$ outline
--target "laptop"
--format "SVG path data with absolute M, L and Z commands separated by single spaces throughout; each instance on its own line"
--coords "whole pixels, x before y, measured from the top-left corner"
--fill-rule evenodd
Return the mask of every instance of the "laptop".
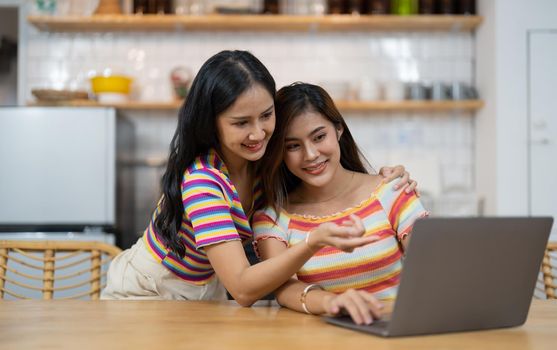
M 415 223 L 405 258 L 396 300 L 389 320 L 376 320 L 370 325 L 356 325 L 349 316 L 335 317 L 325 317 L 326 322 L 359 331 L 386 337 L 404 336 L 478 330 L 518 326 L 523 324 L 526 320 L 553 221 L 552 217 L 514 217 L 510 218 L 430 218 L 419 220 Z

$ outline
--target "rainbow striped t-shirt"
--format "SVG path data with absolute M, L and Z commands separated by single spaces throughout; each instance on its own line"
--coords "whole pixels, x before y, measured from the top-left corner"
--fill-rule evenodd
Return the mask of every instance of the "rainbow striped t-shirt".
M 185 247 L 185 257 L 181 258 L 167 248 L 157 233 L 154 224 L 155 219 L 161 208 L 156 209 L 148 226 L 143 235 L 144 243 L 153 256 L 176 275 L 181 278 L 196 285 L 202 285 L 208 283 L 215 273 L 202 247 L 233 240 L 240 240 L 244 241 L 252 238 L 253 234 L 247 217 L 243 210 L 239 196 L 231 181 L 227 167 L 215 150 L 211 149 L 205 154 L 197 157 L 184 173 L 181 187 L 184 210 L 179 236 Z M 259 178 L 254 182 L 254 201 L 252 208 L 257 207 L 262 198 L 261 183 Z
M 334 247 L 325 247 L 318 251 L 297 273 L 298 279 L 309 284 L 318 284 L 326 290 L 335 293 L 341 293 L 351 288 L 370 292 L 382 300 L 391 300 L 395 298 L 402 267 L 401 259 L 403 255 L 400 240 L 411 231 L 415 220 L 428 214 L 414 192 L 408 194 L 401 189 L 394 190 L 394 185 L 399 181 L 395 180 L 389 183 L 382 184 L 375 189 L 371 196 L 357 206 L 329 216 L 315 217 L 289 213 L 282 209 L 275 225 L 276 213 L 269 207 L 254 213 L 252 226 L 254 231 L 255 244 L 261 240 L 271 238 L 277 239 L 290 246 L 304 241 L 308 232 L 326 222 L 333 222 L 339 224 L 353 214 L 361 218 L 365 227 L 365 236 L 376 235 L 380 240 L 355 249 L 352 253 L 346 253 Z

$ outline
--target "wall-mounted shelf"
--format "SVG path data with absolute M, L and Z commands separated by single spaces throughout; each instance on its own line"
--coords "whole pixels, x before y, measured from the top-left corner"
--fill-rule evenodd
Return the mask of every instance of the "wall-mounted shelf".
M 337 108 L 344 112 L 419 112 L 426 111 L 430 112 L 465 111 L 475 111 L 483 107 L 484 102 L 480 100 L 466 100 L 462 101 L 336 101 Z M 88 100 L 78 100 L 74 101 L 50 103 L 42 102 L 36 102 L 29 104 L 33 106 L 57 106 L 80 107 L 110 107 L 122 110 L 148 110 L 177 111 L 181 105 L 182 101 L 170 102 L 131 102 L 119 104 L 101 104 L 97 102 Z
M 72 100 L 70 101 L 44 101 L 30 102 L 28 106 L 46 106 L 69 107 L 108 107 L 123 110 L 155 110 L 162 111 L 166 110 L 173 111 L 177 111 L 180 107 L 183 101 L 161 102 L 145 102 L 133 101 L 122 103 L 102 103 L 92 100 Z
M 466 111 L 475 111 L 483 107 L 484 103 L 482 100 L 463 100 L 459 101 L 339 101 L 335 102 L 338 108 L 344 112 L 387 112 L 391 111 L 396 112 L 404 111 L 409 112 L 420 112 L 424 111 L 433 112 L 442 112 L 459 110 Z
M 407 16 L 385 15 L 363 15 L 359 16 L 345 15 L 305 16 L 270 15 L 215 15 L 193 16 L 171 15 L 97 15 L 88 17 L 71 16 L 63 17 L 41 16 L 28 16 L 28 21 L 40 30 L 58 32 L 92 32 L 115 31 L 177 31 L 181 30 L 194 31 L 284 31 L 290 32 L 301 31 L 411 31 L 472 31 L 484 20 L 481 16 L 443 15 L 421 15 Z

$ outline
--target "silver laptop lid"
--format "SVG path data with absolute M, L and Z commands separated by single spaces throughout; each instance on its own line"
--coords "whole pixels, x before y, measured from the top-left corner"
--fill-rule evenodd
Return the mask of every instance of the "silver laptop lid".
M 389 336 L 437 333 L 516 326 L 522 324 L 526 318 L 553 220 L 553 218 L 429 218 L 416 222 L 406 255 L 396 302 L 388 329 Z

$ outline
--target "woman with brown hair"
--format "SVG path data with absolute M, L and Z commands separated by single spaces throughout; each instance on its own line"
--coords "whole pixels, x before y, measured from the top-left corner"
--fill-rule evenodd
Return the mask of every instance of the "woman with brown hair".
M 296 83 L 278 91 L 275 101 L 277 120 L 275 131 L 269 143 L 269 152 L 262 165 L 266 172 L 262 175 L 268 207 L 255 213 L 252 225 L 257 249 L 263 260 L 272 259 L 301 241 L 311 245 L 322 231 L 341 225 L 360 223 L 364 226 L 364 237 L 375 238 L 372 242 L 348 252 L 318 244 L 314 254 L 292 278 L 275 292 L 278 302 L 292 309 L 313 314 L 336 314 L 343 310 L 347 311 L 357 324 L 370 323 L 374 317 L 380 317 L 382 305 L 379 300 L 391 300 L 395 297 L 402 266 L 401 261 L 414 221 L 428 215 L 413 189 L 397 188 L 396 180 L 386 182 L 382 176 L 369 173 L 371 169 L 359 150 L 344 120 L 326 91 L 316 85 Z

